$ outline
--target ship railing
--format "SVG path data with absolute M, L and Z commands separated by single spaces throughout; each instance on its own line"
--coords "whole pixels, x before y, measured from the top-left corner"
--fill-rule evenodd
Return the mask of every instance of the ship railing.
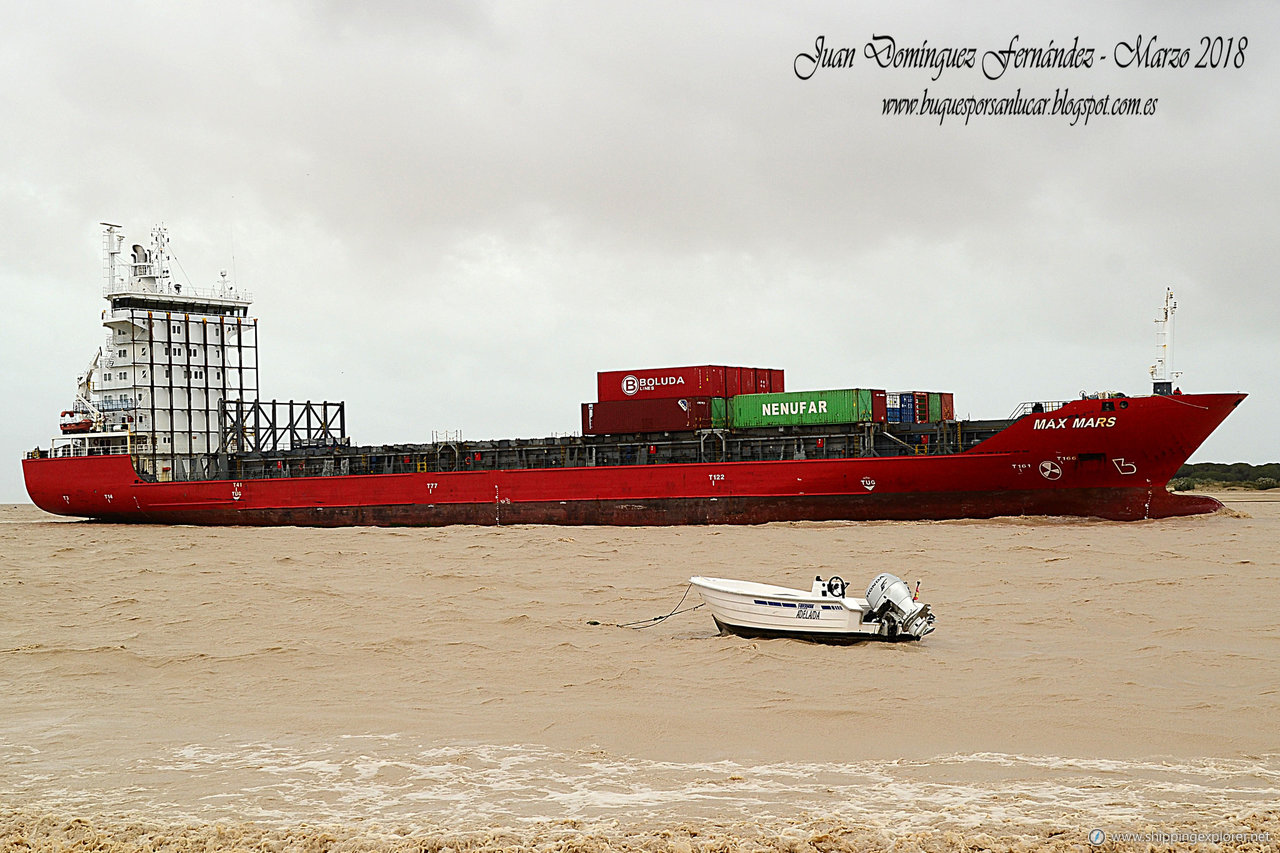
M 125 430 L 109 432 L 95 432 L 70 436 L 53 437 L 48 450 L 39 449 L 28 454 L 28 458 L 60 458 L 129 453 L 133 452 L 135 439 L 134 434 Z
M 1067 405 L 1067 401 L 1027 401 L 1019 404 L 1010 415 L 1008 420 L 1016 420 L 1028 414 L 1039 414 L 1054 411 Z
M 89 447 L 87 443 L 83 441 L 61 441 L 58 439 L 54 439 L 49 450 L 45 455 L 58 458 L 67 457 L 79 457 L 89 455 Z
M 99 411 L 123 411 L 134 410 L 138 408 L 137 402 L 130 399 L 122 400 L 114 399 L 104 399 L 95 403 Z
M 199 287 L 187 284 L 173 283 L 160 283 L 159 285 L 143 284 L 137 281 L 117 281 L 104 284 L 102 297 L 133 294 L 158 295 L 178 299 L 199 299 L 250 304 L 253 300 L 252 292 L 240 289 L 231 284 L 217 287 Z

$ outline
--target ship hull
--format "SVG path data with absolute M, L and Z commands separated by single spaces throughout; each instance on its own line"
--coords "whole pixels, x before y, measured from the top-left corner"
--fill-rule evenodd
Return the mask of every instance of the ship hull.
M 128 455 L 25 459 L 25 482 L 34 503 L 49 512 L 109 521 L 224 525 L 387 526 L 501 525 L 507 524 L 630 525 L 754 524 L 774 521 L 917 520 L 1033 515 L 1132 520 L 1199 514 L 1222 507 L 1211 497 L 1169 494 L 1165 486 L 1175 471 L 1245 396 L 1241 393 L 1124 399 L 1124 409 L 1102 408 L 1098 400 L 1076 401 L 1052 413 L 1028 415 L 972 450 L 949 455 L 396 474 L 356 475 L 153 483 L 139 478 Z

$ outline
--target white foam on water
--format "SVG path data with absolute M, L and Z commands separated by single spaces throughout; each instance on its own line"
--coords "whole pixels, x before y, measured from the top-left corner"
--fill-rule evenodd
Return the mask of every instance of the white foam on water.
M 928 760 L 869 761 L 852 763 L 675 763 L 588 753 L 564 753 L 537 746 L 460 745 L 415 747 L 390 734 L 332 745 L 293 746 L 264 743 L 228 745 L 189 744 L 117 766 L 88 766 L 51 774 L 31 765 L 31 752 L 0 742 L 0 756 L 10 767 L 0 793 L 8 802 L 54 804 L 63 809 L 91 807 L 96 811 L 141 811 L 174 819 L 279 822 L 398 822 L 420 818 L 462 827 L 549 820 L 663 820 L 701 818 L 786 818 L 800 814 L 904 831 L 1011 824 L 1053 826 L 1067 819 L 1080 824 L 1183 819 L 1188 814 L 1226 818 L 1280 801 L 1280 754 L 1264 755 L 1255 760 L 1137 761 L 988 753 L 944 755 Z M 352 753 L 344 749 L 353 744 L 372 747 Z

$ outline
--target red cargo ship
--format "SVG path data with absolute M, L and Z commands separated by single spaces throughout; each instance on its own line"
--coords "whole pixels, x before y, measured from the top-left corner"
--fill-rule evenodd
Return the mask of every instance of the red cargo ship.
M 208 292 L 175 284 L 168 272 L 163 231 L 155 232 L 151 250 L 135 244 L 126 264 L 117 225 L 106 228 L 110 340 L 82 379 L 75 407 L 94 421 L 86 433 L 61 436 L 23 461 L 27 488 L 35 504 L 52 513 L 123 522 L 253 525 L 609 524 L 614 525 L 735 524 L 773 521 L 974 518 L 1008 515 L 1066 515 L 1128 520 L 1204 513 L 1222 506 L 1209 497 L 1170 494 L 1165 485 L 1176 470 L 1246 396 L 1240 393 L 1176 395 L 1163 379 L 1152 397 L 1103 394 L 1075 401 L 1024 403 L 1010 418 L 988 421 L 918 420 L 919 415 L 893 422 L 886 414 L 884 391 L 840 391 L 858 420 L 834 424 L 822 392 L 783 392 L 781 370 L 707 367 L 600 373 L 597 384 L 601 403 L 621 404 L 611 387 L 628 376 L 653 399 L 675 400 L 674 428 L 658 432 L 628 420 L 649 415 L 612 412 L 607 434 L 490 441 L 445 436 L 426 444 L 351 446 L 342 403 L 280 403 L 257 400 L 256 322 L 246 316 L 250 298 L 225 281 Z M 725 410 L 753 413 L 749 427 L 704 416 L 715 399 L 735 399 Z M 778 426 L 758 418 L 783 410 L 791 420 Z M 820 412 L 822 422 L 804 422 L 804 411 Z M 936 393 L 937 403 L 939 414 L 953 402 Z M 768 404 L 752 408 L 749 392 Z

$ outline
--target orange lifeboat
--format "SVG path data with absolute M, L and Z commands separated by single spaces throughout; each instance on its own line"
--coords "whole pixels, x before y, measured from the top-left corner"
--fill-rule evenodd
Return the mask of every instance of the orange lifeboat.
M 60 416 L 60 428 L 62 433 L 67 434 L 82 433 L 91 431 L 93 427 L 93 420 L 87 413 L 72 411 L 63 411 Z

